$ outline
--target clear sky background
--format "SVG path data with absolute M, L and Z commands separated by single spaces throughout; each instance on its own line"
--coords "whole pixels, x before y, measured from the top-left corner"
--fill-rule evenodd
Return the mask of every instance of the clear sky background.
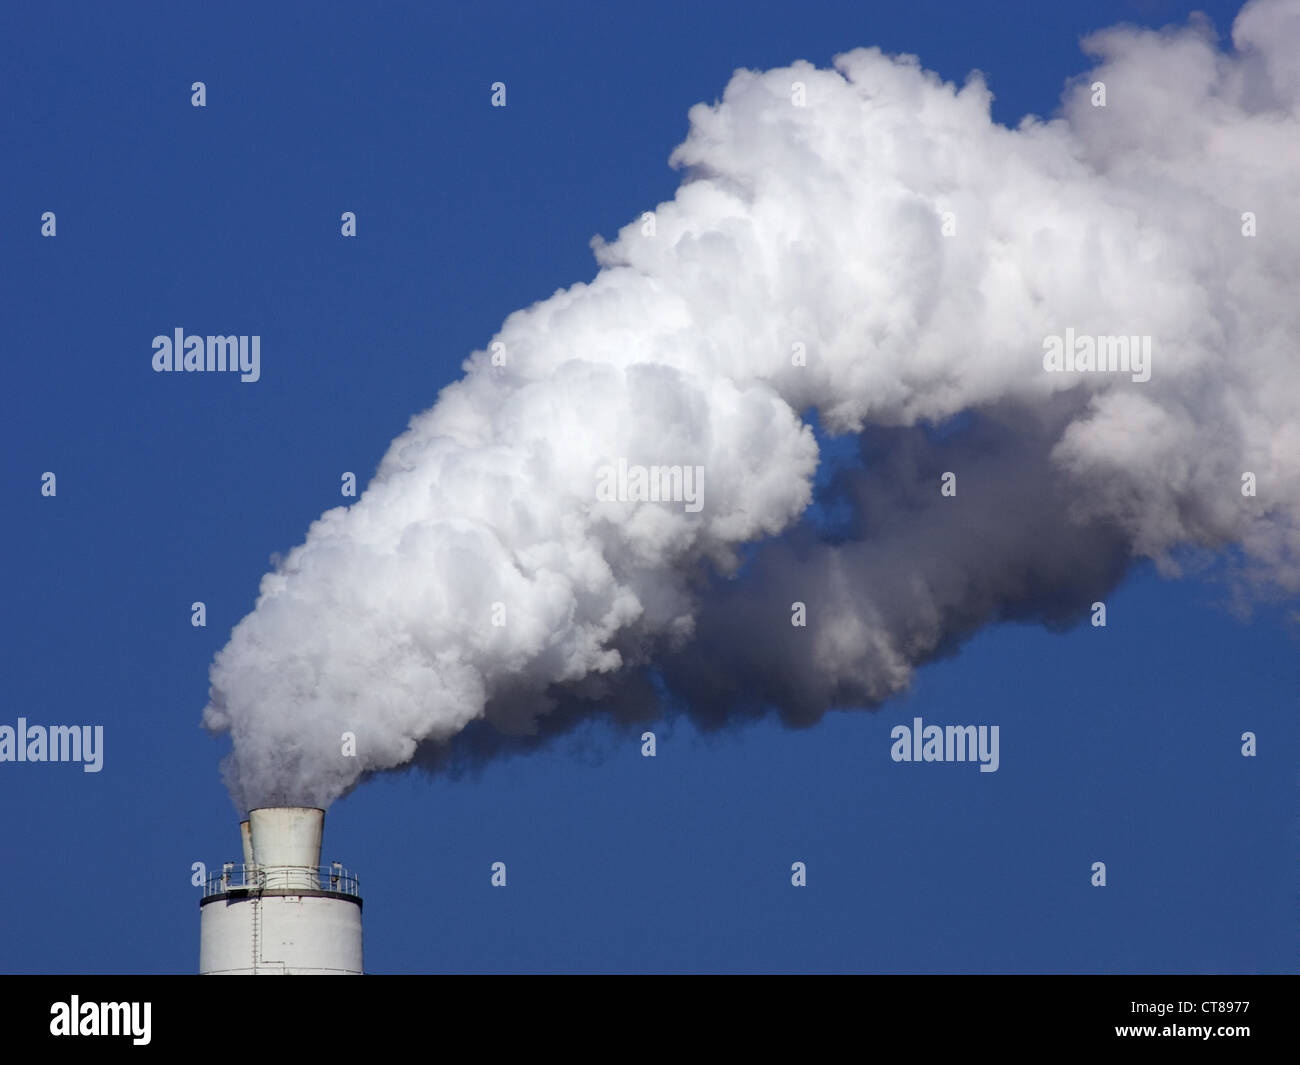
M 199 729 L 210 659 L 254 601 L 260 577 L 339 496 L 340 473 L 354 470 L 363 486 L 388 444 L 513 311 L 596 272 L 589 246 L 671 196 L 681 177 L 666 165 L 692 104 L 717 98 L 735 68 L 818 63 L 859 45 L 912 53 L 949 80 L 984 70 L 1000 122 L 1054 112 L 1064 80 L 1088 67 L 1077 38 L 1120 20 L 1160 26 L 1202 8 L 1226 35 L 1236 3 L 781 3 L 363 5 L 7 5 L 0 19 L 4 196 L 0 198 L 0 294 L 6 338 L 0 422 L 4 610 L 0 614 L 0 724 L 103 724 L 104 768 L 0 763 L 0 972 L 194 972 L 200 921 L 190 863 L 238 859 L 237 817 L 217 774 L 225 746 Z M 662 723 L 656 759 L 597 723 L 539 753 L 505 758 L 457 779 L 405 773 L 368 782 L 329 811 L 323 860 L 338 859 L 361 876 L 368 971 L 1296 971 L 1298 725 L 1295 602 L 1236 617 L 1213 577 L 1170 581 L 1141 566 L 1108 602 L 1108 627 L 1056 634 L 1017 625 L 985 630 L 951 657 L 921 669 L 911 693 L 872 712 L 833 713 L 815 728 L 790 732 L 771 720 L 703 738 L 684 720 Z M 152 373 L 151 338 L 174 329 L 262 336 L 262 381 Z M 888 730 L 919 715 L 928 723 L 1000 724 L 1001 769 L 892 763 Z M 358 238 L 338 235 L 342 211 L 358 213 Z M 489 107 L 490 84 L 508 83 L 508 108 Z M 495 860 L 508 862 L 509 887 L 488 885 Z M 40 238 L 40 214 L 57 212 L 58 237 Z M 1258 758 L 1240 756 L 1244 730 L 1258 733 Z M 207 83 L 207 108 L 190 107 L 192 81 Z M 207 628 L 190 626 L 192 601 L 207 603 Z M 808 887 L 790 886 L 793 861 L 807 862 Z M 1108 887 L 1089 885 L 1095 860 L 1107 862 Z M 57 498 L 39 494 L 45 470 L 58 474 Z

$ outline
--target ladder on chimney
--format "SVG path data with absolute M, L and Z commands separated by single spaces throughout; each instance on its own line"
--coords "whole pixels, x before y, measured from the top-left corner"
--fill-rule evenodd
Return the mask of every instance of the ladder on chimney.
M 261 950 L 260 940 L 261 936 L 261 929 L 260 906 L 261 900 L 259 895 L 253 895 L 250 899 L 250 904 L 252 908 L 251 921 L 252 971 L 257 974 Z
M 262 937 L 261 918 L 261 895 L 264 884 L 264 880 L 259 869 L 255 882 L 249 893 L 249 901 L 252 908 L 251 917 L 252 972 L 256 975 L 261 958 L 261 941 Z

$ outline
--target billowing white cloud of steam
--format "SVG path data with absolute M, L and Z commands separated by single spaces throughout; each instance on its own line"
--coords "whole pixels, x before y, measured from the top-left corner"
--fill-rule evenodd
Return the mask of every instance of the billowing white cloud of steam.
M 225 771 L 236 803 L 330 803 L 367 772 L 399 766 L 485 715 L 506 732 L 535 733 L 573 697 L 609 704 L 651 665 L 703 712 L 725 717 L 726 702 L 779 707 L 792 722 L 885 696 L 907 684 L 913 667 L 983 621 L 1022 613 L 1057 622 L 1115 581 L 1131 558 L 1238 545 L 1233 557 L 1257 578 L 1300 589 L 1300 297 L 1300 5 L 1264 0 L 1242 10 L 1224 51 L 1203 24 L 1160 33 L 1112 28 L 1084 42 L 1098 67 L 1066 88 L 1059 119 L 994 125 L 983 80 L 946 85 L 912 59 L 857 49 L 824 71 L 808 65 L 734 75 L 720 103 L 692 108 L 690 135 L 671 157 L 687 178 L 646 237 L 638 219 L 612 243 L 594 242 L 601 273 L 505 320 L 503 367 L 485 350 L 393 444 L 360 500 L 325 513 L 261 585 L 259 601 L 214 660 L 205 726 L 234 740 Z M 832 543 L 805 520 L 819 459 L 808 411 L 832 434 L 861 434 L 865 464 L 839 483 L 857 524 Z M 619 460 L 704 467 L 704 506 L 597 501 L 597 469 Z M 1075 334 L 1152 336 L 1152 375 L 1045 373 L 1043 337 Z M 945 443 L 920 427 L 973 411 L 973 427 Z M 789 625 L 794 599 L 808 603 L 809 628 Z M 958 473 L 958 497 L 939 497 L 942 471 Z M 1242 497 L 1244 471 L 1257 475 L 1258 497 Z M 342 733 L 356 734 L 356 758 L 341 756 Z M 1093 81 L 1106 83 L 1106 107 L 1091 105 Z M 1258 236 L 1242 236 L 1244 211 L 1255 212 Z M 806 107 L 792 104 L 792 82 L 806 85 Z M 942 234 L 943 211 L 955 214 L 956 234 Z M 806 366 L 792 364 L 793 344 L 806 345 Z

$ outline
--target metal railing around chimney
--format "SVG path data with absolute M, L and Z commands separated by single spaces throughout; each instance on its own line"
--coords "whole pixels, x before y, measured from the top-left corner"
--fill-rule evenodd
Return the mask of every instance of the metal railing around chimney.
M 205 880 L 203 898 L 230 892 L 253 893 L 262 892 L 268 885 L 268 871 L 275 877 L 291 869 L 293 884 L 308 890 L 328 891 L 359 897 L 359 878 L 338 863 L 319 867 L 267 867 L 237 863 L 224 863 L 220 873 L 210 873 Z M 277 888 L 273 879 L 270 887 Z

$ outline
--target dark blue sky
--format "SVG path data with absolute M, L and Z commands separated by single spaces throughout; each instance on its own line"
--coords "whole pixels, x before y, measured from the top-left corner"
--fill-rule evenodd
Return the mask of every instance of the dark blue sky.
M 389 442 L 514 310 L 595 273 L 589 245 L 671 196 L 680 177 L 665 165 L 693 103 L 718 97 L 734 68 L 818 62 L 861 44 L 914 53 L 950 80 L 983 69 L 1001 121 L 1053 112 L 1064 80 L 1086 68 L 1077 37 L 1121 19 L 1155 26 L 1203 8 L 1226 35 L 1235 3 L 703 4 L 497 4 L 473 11 L 416 4 L 345 13 L 334 5 L 10 5 L 0 17 L 6 193 L 0 200 L 7 355 L 0 411 L 5 560 L 0 723 L 103 724 L 104 768 L 1 763 L 0 972 L 192 972 L 197 965 L 198 911 L 190 864 L 237 857 L 237 819 L 216 771 L 224 747 L 199 729 L 210 659 L 252 604 L 271 553 L 295 546 L 352 469 L 364 484 Z M 504 759 L 458 780 L 403 774 L 369 782 L 329 812 L 324 854 L 360 872 L 370 971 L 1295 971 L 1299 660 L 1286 603 L 1238 619 L 1214 580 L 1169 581 L 1142 567 L 1108 602 L 1108 627 L 1057 634 L 1013 625 L 983 632 L 952 657 L 922 669 L 912 693 L 874 712 L 833 713 L 815 728 L 791 732 L 770 721 L 702 738 L 684 721 L 664 723 L 655 760 L 596 724 L 538 754 Z M 151 338 L 175 328 L 262 336 L 261 382 L 152 373 Z M 1001 725 L 1001 769 L 891 763 L 890 727 L 912 720 Z M 341 211 L 358 213 L 358 239 L 339 237 Z M 508 108 L 488 106 L 490 83 L 508 83 Z M 488 886 L 494 860 L 508 862 L 509 887 Z M 1240 734 L 1258 733 L 1259 757 L 1241 758 Z M 808 888 L 790 886 L 792 861 L 808 863 Z M 207 83 L 208 107 L 189 106 L 192 81 Z M 1089 886 L 1094 860 L 1108 863 L 1108 887 Z M 58 497 L 41 498 L 40 475 L 57 472 Z M 207 603 L 207 628 L 190 626 L 192 601 Z M 45 210 L 57 212 L 57 238 L 39 236 Z

